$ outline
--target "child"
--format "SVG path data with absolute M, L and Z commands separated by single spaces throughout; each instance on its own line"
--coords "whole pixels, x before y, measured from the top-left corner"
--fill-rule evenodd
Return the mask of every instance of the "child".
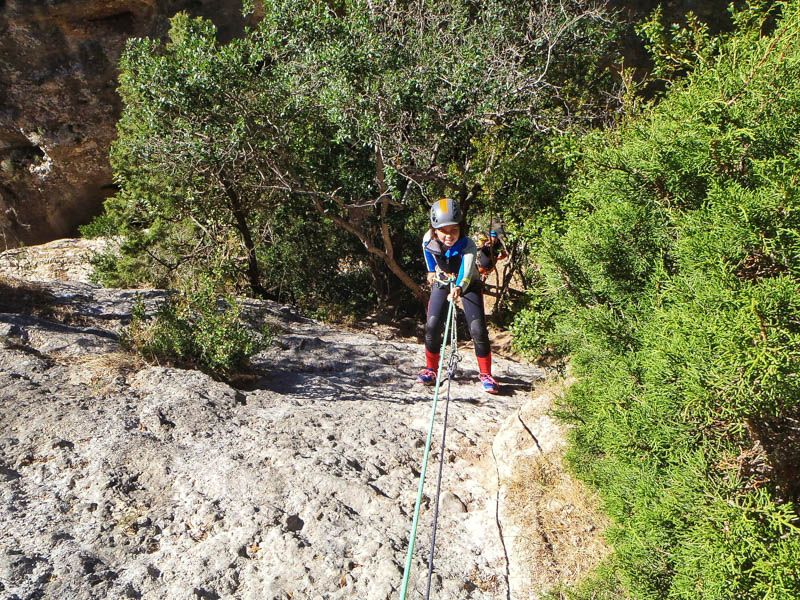
M 495 268 L 497 262 L 506 258 L 507 254 L 500 237 L 496 231 L 492 229 L 489 233 L 489 235 L 483 234 L 477 243 L 477 262 L 478 270 L 482 280 L 485 281 L 488 276 Z
M 419 373 L 416 382 L 431 386 L 436 381 L 442 338 L 441 328 L 447 301 L 461 299 L 469 330 L 473 341 L 480 374 L 480 381 L 485 391 L 496 395 L 499 391 L 498 384 L 491 374 L 491 352 L 485 318 L 482 282 L 478 274 L 476 263 L 477 246 L 466 234 L 462 225 L 463 217 L 459 204 L 455 200 L 443 198 L 432 205 L 430 215 L 431 228 L 423 237 L 423 252 L 428 272 L 427 279 L 432 288 L 428 306 L 425 339 L 426 365 Z M 455 277 L 455 286 L 450 294 L 449 286 L 436 282 L 436 272 Z

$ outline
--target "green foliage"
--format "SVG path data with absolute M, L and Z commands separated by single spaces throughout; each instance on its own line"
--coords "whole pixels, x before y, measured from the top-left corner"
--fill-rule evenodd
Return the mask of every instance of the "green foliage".
M 552 316 L 549 312 L 549 306 L 538 303 L 529 303 L 524 311 L 520 312 L 511 324 L 510 331 L 513 337 L 513 349 L 530 360 L 537 359 L 546 352 L 546 346 L 549 339 L 548 333 L 554 326 Z
M 218 45 L 210 22 L 180 14 L 173 19 L 169 42 L 164 48 L 149 40 L 130 40 L 121 62 L 120 92 L 126 105 L 112 152 L 112 164 L 121 192 L 106 203 L 104 214 L 82 232 L 86 235 L 105 235 L 116 241 L 116 246 L 94 260 L 96 280 L 106 285 L 180 287 L 215 264 L 227 289 L 296 302 L 303 307 L 339 302 L 334 293 L 344 275 L 340 263 L 362 263 L 366 252 L 349 234 L 331 226 L 290 186 L 315 181 L 308 173 L 324 173 L 333 189 L 369 187 L 369 174 L 363 173 L 363 156 L 352 148 L 330 143 L 331 134 L 314 114 L 294 107 L 291 93 L 272 69 L 276 40 L 255 32 L 227 45 Z M 347 297 L 351 306 L 361 310 L 371 302 L 370 287 L 362 285 Z M 291 171 L 297 177 L 288 183 L 283 178 Z
M 255 88 L 263 55 L 237 41 L 225 46 L 217 45 L 212 23 L 180 14 L 173 18 L 169 44 L 163 50 L 152 40 L 130 40 L 122 58 L 119 90 L 126 107 L 118 126 L 118 139 L 112 147 L 111 160 L 121 193 L 108 204 L 103 223 L 98 228 L 123 237 L 121 252 L 123 259 L 116 270 L 106 260 L 110 278 L 137 279 L 149 271 L 159 283 L 166 277 L 181 279 L 206 264 L 211 256 L 227 256 L 228 269 L 238 270 L 256 294 L 264 291 L 254 250 L 260 217 L 271 205 L 259 172 L 265 166 L 253 149 L 254 144 L 267 143 L 277 134 L 269 130 L 267 106 L 280 103 L 276 90 L 271 96 Z
M 686 15 L 686 23 L 683 27 L 677 23 L 665 24 L 663 20 L 663 9 L 659 5 L 648 19 L 639 24 L 636 28 L 637 33 L 645 40 L 645 46 L 654 61 L 652 76 L 672 80 L 679 74 L 684 73 L 708 62 L 718 46 L 720 40 L 710 34 L 708 26 L 700 20 L 691 12 Z
M 556 331 L 561 321 L 557 306 L 544 287 L 544 283 L 538 270 L 530 280 L 531 288 L 520 303 L 515 307 L 514 316 L 509 328 L 512 335 L 514 350 L 532 361 L 539 360 L 545 357 L 554 358 L 562 358 L 568 353 L 567 339 L 557 337 Z
M 574 587 L 560 585 L 546 592 L 543 598 L 547 600 L 626 600 L 630 597 L 619 577 L 618 567 L 612 555 L 602 563 L 592 572 L 591 576 L 586 578 Z
M 286 299 L 303 310 L 321 317 L 329 314 L 332 320 L 335 315 L 361 316 L 375 304 L 375 294 L 366 260 L 352 238 L 342 236 L 333 224 L 323 220 L 314 214 L 293 214 L 291 204 L 278 207 L 273 217 L 279 225 L 271 228 L 268 234 L 268 242 L 259 251 L 259 260 L 266 266 L 265 273 L 278 297 Z M 320 313 L 321 308 L 328 313 Z
M 403 300 L 396 283 L 420 295 L 410 269 L 421 275 L 418 246 L 429 199 L 453 193 L 475 209 L 523 201 L 508 194 L 524 165 L 516 164 L 488 196 L 479 192 L 495 163 L 474 159 L 490 145 L 502 146 L 504 157 L 518 144 L 531 145 L 548 131 L 595 119 L 607 102 L 611 79 L 596 59 L 614 38 L 605 14 L 580 2 L 563 4 L 561 11 L 505 0 L 392 4 L 357 1 L 333 5 L 305 0 L 266 0 L 258 26 L 230 44 L 219 45 L 210 22 L 176 15 L 165 47 L 152 40 L 131 40 L 121 60 L 120 92 L 125 106 L 111 160 L 121 192 L 106 204 L 106 214 L 89 230 L 119 239 L 119 249 L 97 260 L 97 279 L 112 285 L 174 285 L 202 270 L 212 257 L 222 257 L 231 287 L 285 300 L 300 298 L 318 306 L 338 305 L 341 281 L 373 288 L 348 297 L 350 305 Z M 299 260 L 290 250 L 298 244 L 283 232 L 302 231 L 308 240 L 313 226 L 321 229 L 311 246 L 321 253 L 301 247 Z
M 252 356 L 268 346 L 270 342 L 269 330 L 265 326 L 259 333 L 252 333 L 250 327 L 242 320 L 242 304 L 233 296 L 219 297 L 212 282 L 205 278 L 195 290 L 183 290 L 165 300 L 153 316 L 148 316 L 144 304 L 140 298 L 133 308 L 131 321 L 121 334 L 121 343 L 124 348 L 139 353 L 147 360 L 196 367 L 218 376 L 225 376 L 246 368 Z
M 360 206 L 380 199 L 372 219 L 382 236 L 363 236 L 383 251 L 397 250 L 397 242 L 417 248 L 422 229 L 413 232 L 407 225 L 424 215 L 429 201 L 444 194 L 459 196 L 471 218 L 477 211 L 492 212 L 495 206 L 522 206 L 519 196 L 513 198 L 505 191 L 519 188 L 518 169 L 504 177 L 507 185 L 484 192 L 483 187 L 502 160 L 517 150 L 510 146 L 531 145 L 553 128 L 566 127 L 574 121 L 588 121 L 607 104 L 610 75 L 598 67 L 598 48 L 612 44 L 614 29 L 601 11 L 588 9 L 583 3 L 565 3 L 562 14 L 548 12 L 548 7 L 498 0 L 477 4 L 465 1 L 399 4 L 353 2 L 335 6 L 299 0 L 274 0 L 265 2 L 265 18 L 259 28 L 271 37 L 291 30 L 292 35 L 278 68 L 293 91 L 294 101 L 318 107 L 335 132 L 334 139 L 374 151 L 378 188 L 350 186 L 342 195 Z M 404 257 L 392 256 L 405 270 Z M 392 243 L 386 245 L 386 226 Z
M 796 465 L 800 463 L 800 318 L 800 197 L 796 184 L 800 171 L 798 132 L 800 128 L 800 13 L 794 4 L 781 4 L 781 19 L 767 36 L 758 17 L 737 19 L 747 27 L 721 41 L 710 59 L 697 65 L 684 83 L 675 83 L 660 103 L 620 123 L 618 130 L 585 136 L 569 194 L 559 206 L 565 221 L 540 242 L 541 280 L 534 301 L 554 327 L 549 334 L 536 322 L 525 343 L 540 347 L 558 340 L 570 345 L 577 380 L 558 411 L 573 424 L 570 462 L 581 476 L 600 490 L 606 510 L 616 522 L 609 533 L 617 582 L 610 588 L 598 580 L 572 592 L 577 597 L 595 597 L 599 590 L 624 589 L 630 598 L 791 599 L 800 596 L 800 514 Z M 525 312 L 518 319 L 520 329 L 533 318 Z
M 726 47 L 728 51 L 733 47 L 746 45 L 750 42 L 756 42 L 759 36 L 764 35 L 774 22 L 775 15 L 780 12 L 782 3 L 774 0 L 749 0 L 745 3 L 729 3 L 727 8 L 732 18 L 733 32 L 712 35 L 707 24 L 691 11 L 686 14 L 683 23 L 665 23 L 662 6 L 658 6 L 649 17 L 635 26 L 636 33 L 645 41 L 645 46 L 653 61 L 651 77 L 663 79 L 669 82 L 673 81 L 697 68 L 713 68 L 713 64 L 720 55 L 721 48 Z

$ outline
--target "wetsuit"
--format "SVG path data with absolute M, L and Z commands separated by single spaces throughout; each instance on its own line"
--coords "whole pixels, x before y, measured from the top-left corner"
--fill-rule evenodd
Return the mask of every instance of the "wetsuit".
M 462 303 L 470 334 L 473 340 L 480 372 L 491 374 L 491 354 L 483 300 L 483 286 L 479 276 L 476 264 L 477 247 L 473 240 L 463 234 L 452 247 L 446 248 L 428 230 L 423 240 L 423 252 L 428 272 L 434 272 L 438 269 L 448 275 L 456 275 L 455 285 L 460 287 Z M 437 370 L 442 340 L 442 322 L 450 286 L 435 282 L 432 287 L 428 306 L 425 337 L 426 363 L 428 368 Z

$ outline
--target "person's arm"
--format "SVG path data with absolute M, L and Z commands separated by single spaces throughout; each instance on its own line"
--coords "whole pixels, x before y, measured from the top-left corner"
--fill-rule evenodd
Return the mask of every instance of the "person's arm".
M 462 291 L 468 288 L 472 281 L 477 275 L 477 246 L 471 239 L 467 238 L 467 242 L 462 251 L 462 259 L 459 271 L 455 284 Z
M 427 281 L 429 285 L 432 285 L 435 279 L 436 263 L 435 259 L 431 252 L 426 248 L 431 238 L 430 231 L 425 234 L 422 241 L 423 256 L 425 260 L 427 269 Z

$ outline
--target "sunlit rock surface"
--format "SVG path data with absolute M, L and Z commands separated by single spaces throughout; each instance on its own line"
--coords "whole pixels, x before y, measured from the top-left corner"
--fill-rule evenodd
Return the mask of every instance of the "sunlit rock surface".
M 114 191 L 108 157 L 109 146 L 116 135 L 115 125 L 122 106 L 117 93 L 117 63 L 128 37 L 163 37 L 168 29 L 168 19 L 180 10 L 214 19 L 222 41 L 228 40 L 243 29 L 240 0 L 1 0 L 0 5 L 0 250 L 47 241 L 73 233 L 77 225 L 86 222 L 100 210 L 102 200 Z
M 247 313 L 254 326 L 268 321 L 275 331 L 274 345 L 254 358 L 254 374 L 231 385 L 196 371 L 148 365 L 120 351 L 118 336 L 138 295 L 152 311 L 167 293 L 159 290 L 112 290 L 72 281 L 15 282 L 13 261 L 26 260 L 31 278 L 47 279 L 32 250 L 24 257 L 0 256 L 0 597 L 63 599 L 137 598 L 160 599 L 223 598 L 248 599 L 395 598 L 400 588 L 432 403 L 432 389 L 411 385 L 424 356 L 421 344 L 386 326 L 346 332 L 297 315 L 291 308 L 268 302 L 247 301 Z M 519 436 L 519 447 L 506 441 L 498 455 L 491 446 L 503 423 L 517 423 L 514 413 L 531 401 L 530 388 L 545 375 L 539 368 L 497 357 L 495 371 L 504 395 L 486 396 L 478 386 L 474 356 L 465 343 L 461 371 L 452 387 L 432 590 L 437 599 L 531 598 L 515 582 L 521 578 L 503 531 L 514 531 L 500 484 L 510 471 L 507 461 L 533 444 L 532 437 Z M 410 581 L 409 597 L 421 597 L 425 590 L 445 395 L 441 395 Z

